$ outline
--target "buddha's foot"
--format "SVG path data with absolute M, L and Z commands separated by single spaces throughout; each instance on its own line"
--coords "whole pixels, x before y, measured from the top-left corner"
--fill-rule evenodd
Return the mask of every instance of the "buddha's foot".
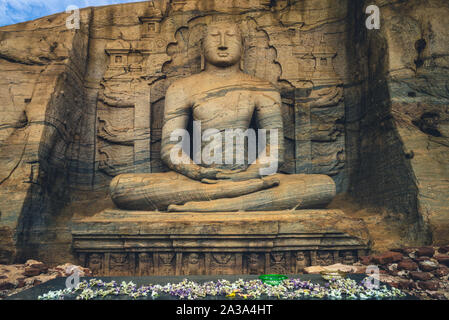
M 280 184 L 280 179 L 276 177 L 272 177 L 268 176 L 263 178 L 262 179 L 264 183 L 263 184 L 263 188 L 266 189 L 277 186 Z
M 188 202 L 182 205 L 169 205 L 167 210 L 171 212 L 189 212 L 187 211 L 201 212 L 216 211 L 210 209 L 216 205 L 220 205 L 224 202 L 232 201 L 236 198 L 222 198 L 224 199 L 219 199 L 208 201 L 194 201 Z M 273 177 L 268 176 L 260 179 L 263 181 L 263 187 L 258 191 L 262 190 L 267 189 L 278 186 L 280 182 L 279 178 Z M 227 210 L 232 211 L 240 210 L 232 206 Z M 229 183 L 231 182 L 224 181 L 217 184 L 224 183 Z M 259 180 L 259 179 L 248 180 L 250 181 Z M 235 201 L 234 205 L 237 203 Z

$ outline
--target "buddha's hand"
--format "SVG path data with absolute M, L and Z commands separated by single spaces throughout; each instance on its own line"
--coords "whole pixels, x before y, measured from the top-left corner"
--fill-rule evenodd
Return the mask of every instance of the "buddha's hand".
M 224 181 L 242 181 L 242 179 L 239 180 L 234 180 L 230 177 L 240 173 L 244 172 L 243 171 L 242 169 L 232 170 L 228 170 L 213 168 L 201 168 L 200 171 L 200 177 L 201 182 L 209 184 L 215 184 Z
M 216 175 L 216 178 L 220 180 L 235 181 L 244 181 L 254 179 L 260 179 L 261 177 L 258 170 L 251 170 L 251 168 L 247 168 L 249 169 L 244 171 L 242 170 L 238 171 L 226 172 L 221 172 Z
M 201 167 L 199 171 L 199 173 L 198 180 L 202 181 L 204 179 L 216 179 L 216 175 L 220 172 L 220 170 L 215 168 L 207 168 Z
M 206 183 L 210 183 L 207 181 L 212 180 L 217 181 L 218 177 L 218 175 L 223 174 L 229 174 L 235 172 L 240 172 L 243 170 L 227 170 L 215 168 L 209 168 L 201 167 L 200 171 L 199 172 L 199 180 Z

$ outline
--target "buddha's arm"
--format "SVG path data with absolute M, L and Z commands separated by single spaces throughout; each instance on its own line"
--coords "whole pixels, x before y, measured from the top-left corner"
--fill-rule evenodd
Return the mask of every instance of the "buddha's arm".
M 264 173 L 261 175 L 273 174 L 277 172 L 284 162 L 284 144 L 283 121 L 281 107 L 281 98 L 279 93 L 275 88 L 270 88 L 273 90 L 263 92 L 258 95 L 256 102 L 256 117 L 258 129 L 265 129 L 267 134 L 266 141 L 266 151 L 259 154 L 259 158 L 247 169 L 260 171 L 261 168 L 273 168 L 274 171 L 264 170 L 268 173 Z M 263 150 L 259 150 L 260 153 Z
M 204 178 L 215 179 L 218 170 L 204 168 L 194 163 L 190 157 L 185 153 L 183 151 L 182 155 L 178 155 L 176 163 L 173 162 L 171 158 L 172 149 L 178 144 L 178 141 L 171 141 L 171 134 L 177 129 L 186 130 L 189 119 L 191 106 L 188 96 L 184 91 L 186 86 L 175 82 L 168 89 L 166 93 L 164 119 L 164 122 L 162 130 L 161 153 L 162 161 L 171 169 L 186 176 L 196 180 L 206 179 Z
M 267 88 L 267 90 L 257 94 L 256 101 L 256 106 L 255 110 L 258 129 L 266 129 L 267 136 L 266 151 L 261 153 L 265 156 L 259 155 L 258 159 L 249 166 L 246 171 L 233 174 L 229 174 L 221 173 L 217 174 L 217 178 L 222 179 L 231 179 L 235 181 L 245 180 L 259 178 L 264 175 L 273 174 L 277 172 L 284 162 L 284 149 L 283 122 L 281 110 L 281 98 L 277 90 L 273 88 Z M 277 133 L 277 139 L 273 140 L 276 136 L 272 135 L 274 129 Z

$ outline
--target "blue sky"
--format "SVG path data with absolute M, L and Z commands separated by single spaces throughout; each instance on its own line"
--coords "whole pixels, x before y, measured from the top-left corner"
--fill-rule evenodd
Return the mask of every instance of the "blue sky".
M 69 5 L 74 5 L 80 8 L 92 6 L 99 6 L 111 4 L 134 2 L 138 2 L 143 0 L 0 0 L 0 26 L 3 26 L 31 20 L 56 13 L 64 12 Z

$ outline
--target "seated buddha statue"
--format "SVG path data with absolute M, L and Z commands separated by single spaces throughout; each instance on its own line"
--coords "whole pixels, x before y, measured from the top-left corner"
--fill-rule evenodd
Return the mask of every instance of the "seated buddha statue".
M 237 25 L 226 22 L 208 24 L 202 43 L 204 67 L 202 72 L 176 81 L 168 88 L 166 94 L 161 146 L 161 159 L 171 171 L 158 173 L 120 174 L 111 181 L 110 192 L 114 202 L 120 209 L 154 211 L 200 212 L 241 211 L 271 211 L 325 207 L 334 197 L 336 192 L 335 183 L 329 176 L 316 174 L 284 174 L 278 172 L 284 161 L 283 128 L 280 92 L 268 82 L 242 72 L 239 65 L 243 54 L 243 38 Z M 259 134 L 258 149 L 252 159 L 248 155 L 255 150 L 255 143 L 250 134 L 245 135 L 246 140 L 229 138 L 229 132 L 249 132 L 252 122 Z M 193 152 L 189 152 L 190 140 L 182 142 L 182 149 L 178 138 L 174 133 L 185 132 L 193 125 Z M 267 143 L 259 144 L 263 140 Z

